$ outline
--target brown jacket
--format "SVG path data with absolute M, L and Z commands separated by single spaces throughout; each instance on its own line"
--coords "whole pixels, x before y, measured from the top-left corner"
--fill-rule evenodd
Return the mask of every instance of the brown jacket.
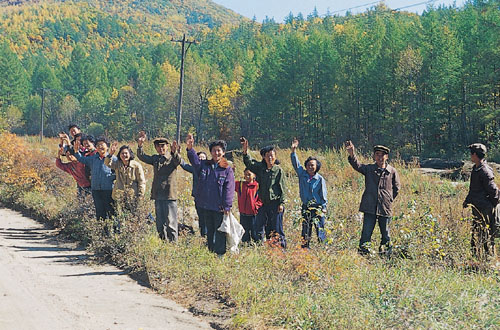
M 387 217 L 392 216 L 392 204 L 397 195 L 401 187 L 399 175 L 395 168 L 389 165 L 388 165 L 380 173 L 377 164 L 361 164 L 354 154 L 354 157 L 348 157 L 349 162 L 354 169 L 365 176 L 365 188 L 360 205 L 359 211 L 365 213 L 374 214 Z
M 168 153 L 164 157 L 158 154 L 150 156 L 145 154 L 142 147 L 138 147 L 137 152 L 137 157 L 142 161 L 147 164 L 153 165 L 154 174 L 151 192 L 151 199 L 156 200 L 177 200 L 177 185 L 176 178 L 177 168 L 181 162 L 181 158 L 179 153 Z
M 143 197 L 145 193 L 146 181 L 143 169 L 141 164 L 134 160 L 130 160 L 128 167 L 124 167 L 122 162 L 117 159 L 114 155 L 112 158 L 106 157 L 104 160 L 104 164 L 115 171 L 116 177 L 112 193 L 112 198 L 116 201 L 119 195 L 125 193 L 135 197 Z
M 471 174 L 469 192 L 465 200 L 466 204 L 472 204 L 482 212 L 490 210 L 499 203 L 500 195 L 499 189 L 495 183 L 493 171 L 484 160 L 479 167 L 474 166 Z

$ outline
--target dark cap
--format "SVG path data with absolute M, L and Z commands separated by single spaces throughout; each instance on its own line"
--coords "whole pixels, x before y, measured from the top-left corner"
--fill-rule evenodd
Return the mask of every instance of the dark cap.
M 265 157 L 265 154 L 270 151 L 275 150 L 275 147 L 271 145 L 263 147 L 260 151 L 260 155 L 263 157 Z
M 165 138 L 157 138 L 153 140 L 154 145 L 166 144 L 169 144 L 168 140 Z
M 486 154 L 487 150 L 486 146 L 483 144 L 479 143 L 475 143 L 468 146 L 471 152 L 481 152 L 482 154 Z
M 381 151 L 385 153 L 385 154 L 389 154 L 390 153 L 390 149 L 389 148 L 382 145 L 378 145 L 374 146 L 373 150 L 375 151 L 373 152 L 380 151 Z

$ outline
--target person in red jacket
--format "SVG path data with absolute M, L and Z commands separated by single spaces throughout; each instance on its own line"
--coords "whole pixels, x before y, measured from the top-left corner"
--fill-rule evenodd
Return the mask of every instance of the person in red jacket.
M 78 199 L 84 199 L 85 195 L 90 193 L 90 187 L 91 185 L 89 180 L 85 174 L 85 165 L 77 161 L 75 157 L 68 151 L 64 151 L 64 147 L 60 147 L 58 153 L 56 160 L 56 166 L 63 171 L 69 173 L 75 180 L 77 184 L 78 192 Z M 62 155 L 66 156 L 70 163 L 64 163 L 60 160 Z
M 240 215 L 240 222 L 243 227 L 245 232 L 242 238 L 242 242 L 250 242 L 251 239 L 256 242 L 260 240 L 259 239 L 256 228 L 256 216 L 258 209 L 263 205 L 258 195 L 258 188 L 259 186 L 256 180 L 256 175 L 248 169 L 244 169 L 244 177 L 245 181 L 235 181 L 235 190 L 238 196 L 238 204 Z

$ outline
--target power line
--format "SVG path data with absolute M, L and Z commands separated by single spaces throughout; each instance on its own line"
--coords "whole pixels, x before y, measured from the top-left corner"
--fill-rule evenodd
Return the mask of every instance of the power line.
M 334 11 L 329 13 L 329 14 L 333 14 L 343 12 L 350 11 L 350 10 L 368 6 L 380 3 L 382 1 L 377 1 L 373 2 L 356 6 L 344 9 Z
M 374 1 L 376 2 L 372 2 L 355 6 L 349 8 L 338 10 L 322 15 L 321 16 L 327 17 L 337 13 L 346 12 L 355 9 L 366 7 L 377 4 L 378 4 L 384 1 Z M 390 10 L 394 12 L 399 11 L 405 9 L 422 5 L 430 4 L 435 2 L 438 0 L 427 0 L 429 1 L 425 1 L 404 6 L 393 9 Z
M 430 1 L 426 1 L 409 5 L 397 8 L 392 11 L 399 11 L 403 9 L 409 8 L 422 5 L 430 4 L 436 2 L 436 0 L 428 0 Z

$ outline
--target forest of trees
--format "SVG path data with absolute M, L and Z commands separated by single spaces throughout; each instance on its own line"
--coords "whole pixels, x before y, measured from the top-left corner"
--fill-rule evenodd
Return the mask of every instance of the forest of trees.
M 454 157 L 464 155 L 464 146 L 477 141 L 488 144 L 494 157 L 500 158 L 500 0 L 473 0 L 458 8 L 452 7 L 430 8 L 421 15 L 390 10 L 382 3 L 361 14 L 355 15 L 319 17 L 315 12 L 306 17 L 289 15 L 283 25 L 269 19 L 261 23 L 242 19 L 238 22 L 218 20 L 199 11 L 194 14 L 184 13 L 183 23 L 188 26 L 194 19 L 199 26 L 189 34 L 199 42 L 189 49 L 186 64 L 182 133 L 195 132 L 198 139 L 224 138 L 235 146 L 240 135 L 248 136 L 252 142 L 288 145 L 293 137 L 300 138 L 302 146 L 316 148 L 339 147 L 347 138 L 364 147 L 379 143 L 389 145 L 401 155 Z M 180 57 L 179 45 L 170 41 L 170 33 L 180 33 L 182 26 L 156 27 L 132 16 L 128 18 L 79 3 L 33 4 L 28 7 L 0 7 L 0 127 L 24 134 L 38 134 L 40 130 L 40 113 L 43 93 L 45 114 L 44 130 L 48 136 L 54 135 L 70 122 L 78 123 L 86 131 L 119 139 L 132 139 L 138 130 L 144 129 L 152 136 L 174 136 L 178 93 Z

